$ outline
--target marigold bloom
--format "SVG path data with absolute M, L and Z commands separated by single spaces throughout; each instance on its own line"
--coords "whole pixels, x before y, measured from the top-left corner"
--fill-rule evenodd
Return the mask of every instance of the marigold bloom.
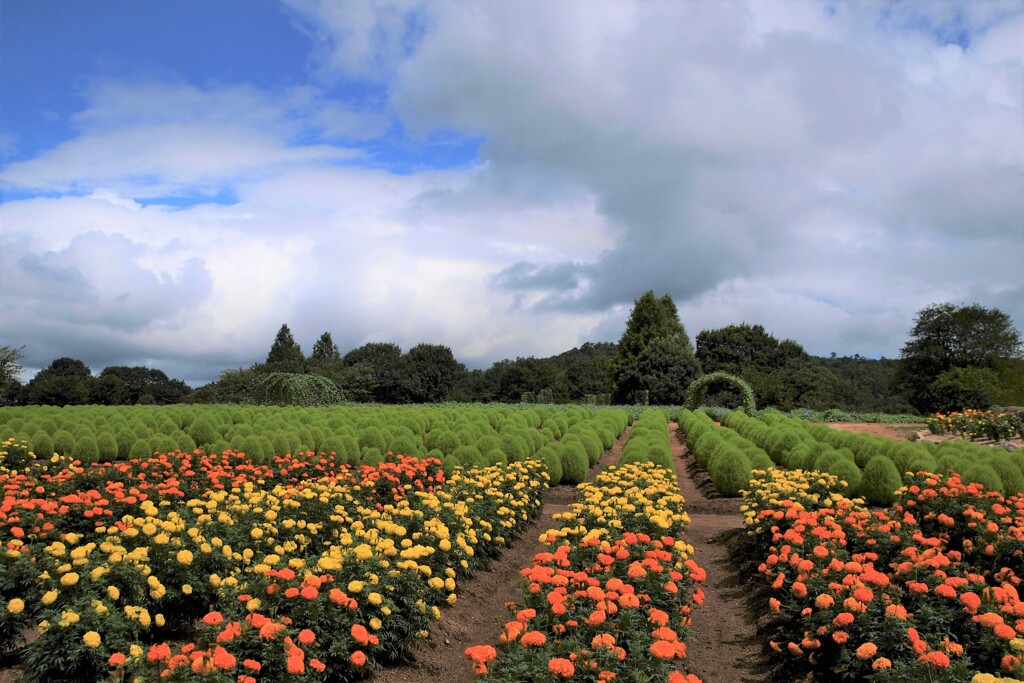
M 315 642 L 316 638 L 315 634 L 312 630 L 308 629 L 302 629 L 298 634 L 298 641 L 303 645 L 309 645 Z
M 202 620 L 206 625 L 213 626 L 217 626 L 221 624 L 224 620 L 223 615 L 218 611 L 213 611 L 208 613 L 204 616 Z
M 542 646 L 546 643 L 547 639 L 545 635 L 539 631 L 533 630 L 534 631 L 529 631 L 523 634 L 519 642 L 526 647 L 538 647 Z
M 367 660 L 366 656 L 364 652 L 360 650 L 356 650 L 351 654 L 350 659 L 353 665 L 359 667 L 364 666 Z
M 572 677 L 575 673 L 575 666 L 570 660 L 563 658 L 552 658 L 548 664 L 548 668 L 551 673 L 567 678 Z
M 124 664 L 126 660 L 126 656 L 122 653 L 118 652 L 114 652 L 108 660 L 108 665 L 114 667 L 120 666 Z
M 877 646 L 871 642 L 865 642 L 857 648 L 855 654 L 857 658 L 862 661 L 865 661 L 874 657 L 877 652 Z

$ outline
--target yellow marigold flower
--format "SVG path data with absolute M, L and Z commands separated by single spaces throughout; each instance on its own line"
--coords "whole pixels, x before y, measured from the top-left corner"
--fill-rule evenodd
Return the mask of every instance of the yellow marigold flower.
M 181 588 L 181 592 L 185 595 L 191 595 L 193 591 L 193 587 L 189 584 L 184 584 Z
M 98 647 L 102 641 L 100 634 L 95 631 L 88 631 L 83 635 L 82 640 L 87 647 L 94 648 Z
M 378 630 L 383 626 L 381 619 L 374 617 L 370 619 L 370 625 L 373 630 Z
M 359 593 L 363 590 L 365 586 L 365 582 L 357 580 L 353 580 L 348 583 L 347 589 L 349 593 Z
M 120 597 L 120 593 L 119 589 L 115 586 L 110 585 L 112 586 L 108 586 L 107 593 L 111 600 L 118 600 Z
M 176 558 L 178 563 L 185 565 L 190 565 L 193 560 L 193 556 L 192 552 L 186 549 L 183 549 L 177 552 Z
M 371 604 L 375 606 L 379 606 L 383 602 L 383 598 L 381 594 L 373 592 L 368 595 L 368 599 Z
M 62 585 L 68 587 L 77 584 L 80 578 L 78 573 L 73 572 L 68 572 L 61 577 L 60 581 Z
M 166 623 L 164 615 L 162 613 L 158 613 L 154 619 L 155 624 L 159 627 L 163 627 Z
M 152 622 L 151 617 L 147 609 L 142 609 L 138 616 L 138 620 L 143 629 L 148 629 Z
M 20 614 L 24 609 L 24 601 L 20 598 L 14 598 L 9 601 L 7 607 L 7 611 L 11 614 Z
M 41 601 L 44 606 L 48 606 L 55 602 L 59 595 L 59 591 L 55 590 L 52 590 L 45 593 L 42 597 Z
M 246 609 L 250 612 L 255 612 L 259 610 L 261 606 L 261 601 L 257 598 L 253 598 L 246 602 Z

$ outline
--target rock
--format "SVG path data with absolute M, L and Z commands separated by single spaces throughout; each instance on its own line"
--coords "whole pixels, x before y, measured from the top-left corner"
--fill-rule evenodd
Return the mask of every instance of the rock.
M 998 445 L 1006 450 L 1011 452 L 1017 450 L 1018 450 L 1018 446 L 1010 442 L 1003 442 Z

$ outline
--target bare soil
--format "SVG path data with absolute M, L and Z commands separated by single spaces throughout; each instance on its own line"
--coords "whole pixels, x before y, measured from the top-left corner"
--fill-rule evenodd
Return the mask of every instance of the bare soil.
M 758 632 L 758 616 L 750 600 L 751 589 L 748 582 L 739 569 L 743 562 L 736 554 L 741 552 L 745 535 L 740 507 L 742 498 L 717 496 L 705 472 L 696 465 L 679 434 L 677 424 L 669 425 L 673 460 L 678 483 L 685 499 L 691 522 L 685 537 L 694 549 L 693 559 L 708 573 L 703 587 L 704 603 L 694 610 L 692 629 L 688 638 L 686 668 L 707 683 L 767 683 L 780 680 L 765 647 L 766 639 Z
M 501 629 L 511 616 L 506 604 L 520 598 L 520 569 L 532 566 L 532 557 L 545 548 L 538 540 L 542 533 L 557 526 L 552 515 L 566 511 L 576 498 L 576 488 L 569 485 L 559 485 L 546 490 L 541 514 L 512 546 L 491 562 L 487 570 L 479 572 L 458 586 L 459 599 L 454 606 L 442 611 L 441 618 L 432 626 L 430 637 L 415 644 L 410 662 L 376 671 L 373 680 L 380 683 L 472 683 L 474 679 L 469 662 L 463 653 L 468 646 L 483 644 L 497 645 Z M 614 446 L 603 454 L 598 463 L 588 471 L 587 481 L 591 481 L 604 468 L 617 463 L 629 432 L 628 428 Z

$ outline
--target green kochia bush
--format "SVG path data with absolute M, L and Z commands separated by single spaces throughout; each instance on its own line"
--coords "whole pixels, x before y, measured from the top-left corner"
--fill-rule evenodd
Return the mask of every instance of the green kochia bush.
M 1004 483 L 999 475 L 993 467 L 988 464 L 978 462 L 974 462 L 966 467 L 960 474 L 962 482 L 966 484 L 974 483 L 981 484 L 986 490 L 1004 492 Z
M 584 447 L 579 442 L 571 442 L 562 444 L 561 458 L 562 470 L 561 483 L 576 484 L 584 482 L 589 466 L 589 461 Z
M 730 445 L 727 445 L 716 453 L 715 457 L 709 462 L 708 471 L 715 489 L 720 493 L 726 496 L 738 496 L 740 491 L 748 487 L 751 476 L 752 465 L 748 457 L 739 449 Z
M 860 493 L 868 504 L 889 506 L 895 499 L 895 493 L 902 485 L 902 478 L 894 463 L 885 456 L 879 455 L 868 461 L 863 470 L 860 486 Z

